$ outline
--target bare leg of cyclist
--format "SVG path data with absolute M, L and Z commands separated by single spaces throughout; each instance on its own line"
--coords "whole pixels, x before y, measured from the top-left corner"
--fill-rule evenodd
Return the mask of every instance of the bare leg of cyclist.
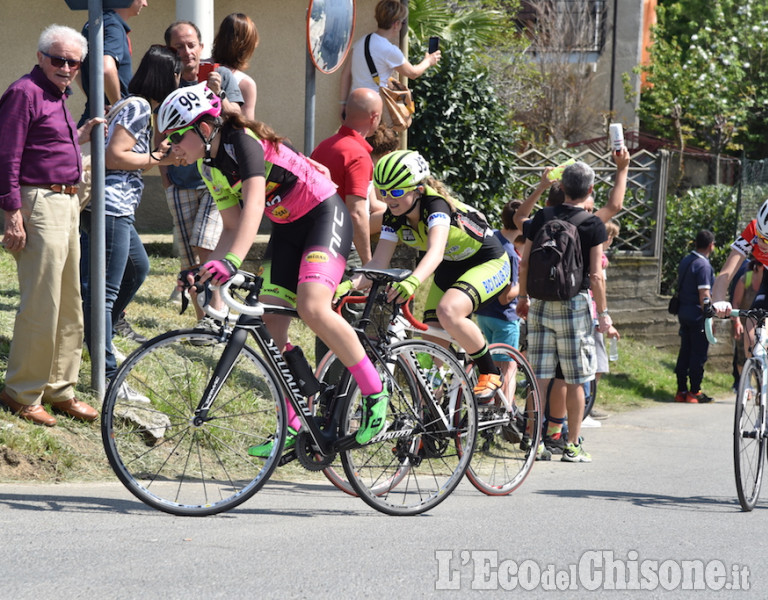
M 364 408 L 361 426 L 356 435 L 356 442 L 364 444 L 384 429 L 388 398 L 387 392 L 374 366 L 366 354 L 355 332 L 343 317 L 334 311 L 331 304 L 334 291 L 323 284 L 312 282 L 305 282 L 298 285 L 297 308 L 300 317 L 350 371 L 364 398 Z
M 487 343 L 479 327 L 470 318 L 473 308 L 471 300 L 464 292 L 457 289 L 452 288 L 446 291 L 436 307 L 437 316 L 440 324 L 467 353 L 474 361 L 479 373 L 477 385 L 474 390 L 474 394 L 479 401 L 489 401 L 502 382 L 499 370 L 494 364 L 488 350 Z

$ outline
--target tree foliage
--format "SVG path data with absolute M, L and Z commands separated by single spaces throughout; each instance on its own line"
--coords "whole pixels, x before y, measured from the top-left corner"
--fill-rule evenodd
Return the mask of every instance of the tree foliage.
M 768 32 L 768 4 L 763 0 L 681 0 L 662 4 L 657 9 L 658 23 L 654 29 L 654 42 L 651 48 L 651 64 L 640 69 L 646 73 L 646 85 L 641 92 L 639 112 L 643 129 L 675 140 L 681 149 L 691 143 L 705 147 L 714 153 L 745 148 L 750 153 L 765 145 L 765 113 L 768 102 L 766 39 Z
M 411 28 L 409 52 L 414 62 L 423 57 L 429 35 L 438 35 L 441 39 L 442 58 L 438 66 L 429 70 L 424 76 L 410 82 L 416 102 L 416 114 L 409 132 L 409 146 L 423 154 L 438 178 L 446 182 L 461 199 L 490 214 L 497 214 L 509 195 L 509 174 L 513 166 L 512 151 L 519 133 L 509 119 L 509 112 L 494 86 L 488 65 L 490 49 L 503 33 L 505 20 L 501 13 L 472 7 L 473 3 L 464 3 L 455 10 L 448 10 L 446 3 L 439 0 L 411 0 L 409 18 Z
M 682 197 L 672 196 L 667 197 L 666 219 L 664 237 L 661 290 L 663 294 L 671 294 L 677 283 L 677 267 L 684 256 L 693 250 L 696 234 L 703 229 L 708 229 L 715 234 L 715 250 L 709 258 L 716 273 L 720 270 L 729 252 L 737 226 L 737 205 L 736 190 L 730 186 L 719 185 L 703 187 L 688 191 Z

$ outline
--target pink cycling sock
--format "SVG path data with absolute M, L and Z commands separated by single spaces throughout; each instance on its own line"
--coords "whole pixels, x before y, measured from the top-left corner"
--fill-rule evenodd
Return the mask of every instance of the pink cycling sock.
M 369 358 L 366 356 L 358 363 L 348 368 L 357 383 L 362 395 L 367 396 L 381 392 L 383 388 L 381 380 L 378 373 Z
M 286 399 L 285 401 L 287 406 L 287 425 L 298 431 L 301 429 L 301 422 L 298 416 L 290 402 Z

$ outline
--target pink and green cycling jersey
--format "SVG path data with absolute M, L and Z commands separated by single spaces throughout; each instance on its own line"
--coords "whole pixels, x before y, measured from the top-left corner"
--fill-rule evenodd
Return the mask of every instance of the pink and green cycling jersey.
M 332 181 L 319 171 L 303 156 L 286 143 L 280 143 L 277 147 L 271 142 L 259 139 L 250 129 L 236 129 L 225 123 L 220 134 L 220 145 L 216 155 L 208 164 L 202 159 L 198 161 L 198 169 L 219 210 L 242 204 L 242 181 L 252 177 L 265 177 L 265 214 L 274 223 L 290 223 L 305 215 L 319 204 L 336 193 L 336 188 Z

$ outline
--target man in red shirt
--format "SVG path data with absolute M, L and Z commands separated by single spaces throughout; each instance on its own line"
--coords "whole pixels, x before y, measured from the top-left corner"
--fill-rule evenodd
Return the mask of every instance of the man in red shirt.
M 364 139 L 374 133 L 381 119 L 382 103 L 379 94 L 366 88 L 359 88 L 350 93 L 346 105 L 346 114 L 342 125 L 336 134 L 321 142 L 312 153 L 311 158 L 325 165 L 330 171 L 332 180 L 338 186 L 338 193 L 345 202 L 352 219 L 354 230 L 353 243 L 359 257 L 360 264 L 366 264 L 371 258 L 369 214 L 367 199 L 369 186 L 372 179 L 373 165 L 370 155 L 372 148 Z

